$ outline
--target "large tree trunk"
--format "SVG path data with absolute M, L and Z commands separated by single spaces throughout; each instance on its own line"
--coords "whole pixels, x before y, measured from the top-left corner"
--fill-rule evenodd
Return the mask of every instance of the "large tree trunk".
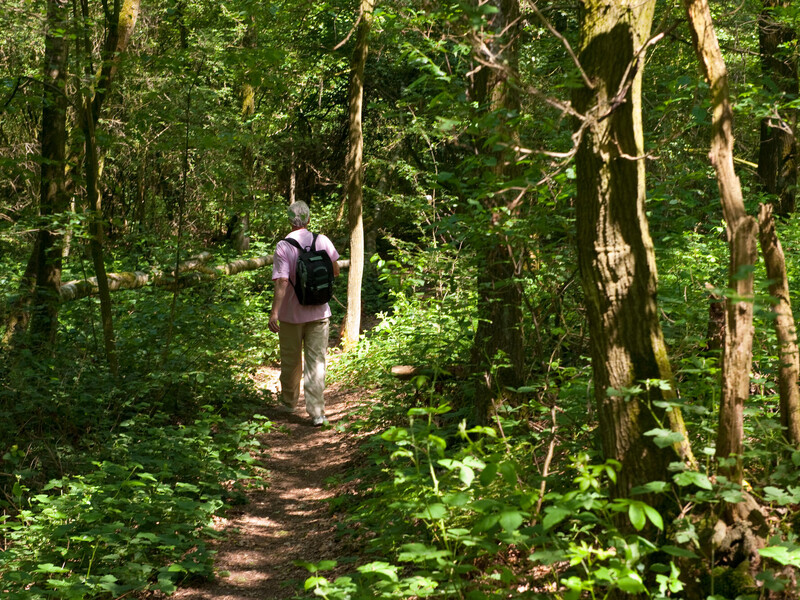
M 481 379 L 477 383 L 474 405 L 474 419 L 480 425 L 488 422 L 497 403 L 508 394 L 507 389 L 519 387 L 524 383 L 525 361 L 521 291 L 514 279 L 519 276 L 511 250 L 513 245 L 500 230 L 479 248 L 478 283 L 478 314 L 480 318 L 473 343 L 472 362 Z M 514 153 L 516 131 L 506 125 L 509 117 L 520 110 L 519 94 L 515 78 L 518 70 L 519 32 L 520 9 L 518 0 L 491 0 L 491 4 L 498 10 L 490 14 L 475 44 L 476 60 L 486 63 L 474 77 L 473 93 L 482 110 L 497 114 L 500 131 L 495 131 L 505 142 L 505 150 L 496 150 L 484 139 L 478 141 L 477 153 L 491 153 L 496 160 L 495 177 L 501 188 L 519 173 Z M 500 229 L 507 216 L 519 217 L 520 202 L 515 201 L 517 193 L 506 192 L 488 195 L 483 201 L 491 213 L 491 226 Z
M 364 266 L 363 188 L 363 137 L 362 122 L 364 75 L 368 51 L 368 37 L 371 26 L 375 0 L 361 0 L 361 14 L 356 37 L 356 42 L 352 62 L 349 98 L 349 143 L 346 168 L 347 174 L 346 192 L 348 200 L 350 239 L 350 269 L 348 277 L 347 312 L 342 334 L 342 343 L 345 350 L 352 348 L 357 344 L 360 333 L 361 311 L 361 290 Z
M 769 118 L 762 119 L 761 124 L 758 169 L 759 178 L 765 191 L 775 196 L 775 213 L 784 216 L 794 212 L 795 206 L 798 164 L 796 135 L 797 113 L 796 108 L 787 108 Z M 796 31 L 775 19 L 770 9 L 789 5 L 788 0 L 766 0 L 758 21 L 762 74 L 766 87 L 773 88 L 781 97 L 781 102 L 785 103 L 799 96 L 797 55 L 787 47 L 797 39 Z
M 621 462 L 614 493 L 624 497 L 635 485 L 668 477 L 668 465 L 679 457 L 690 463 L 694 462 L 679 408 L 661 409 L 654 402 L 675 400 L 674 381 L 658 317 L 656 268 L 654 250 L 645 213 L 645 172 L 641 110 L 641 83 L 644 54 L 656 1 L 629 0 L 612 3 L 586 0 L 579 60 L 593 87 L 582 87 L 574 94 L 574 105 L 583 117 L 577 122 L 582 135 L 576 156 L 577 176 L 577 228 L 579 261 L 589 320 L 595 398 L 600 419 L 599 433 L 606 458 Z M 680 432 L 685 439 L 662 450 L 644 433 L 657 428 Z M 658 386 L 635 391 L 648 378 L 669 382 L 669 390 Z
M 746 215 L 740 183 L 734 169 L 733 154 L 733 117 L 729 97 L 727 71 L 714 29 L 707 0 L 684 0 L 696 52 L 711 89 L 712 121 L 711 149 L 708 155 L 716 173 L 730 250 L 729 287 L 734 296 L 726 301 L 725 327 L 722 372 L 722 388 L 716 454 L 718 459 L 724 459 L 720 471 L 732 481 L 741 484 L 743 477 L 742 457 L 743 449 L 743 408 L 749 394 L 753 333 L 753 267 L 757 260 L 756 239 L 758 225 L 754 217 Z
M 60 235 L 56 232 L 51 218 L 66 209 L 65 178 L 66 119 L 67 101 L 65 86 L 69 41 L 69 4 L 67 0 L 49 0 L 47 6 L 47 33 L 45 41 L 43 104 L 41 139 L 41 156 L 40 223 L 35 246 L 36 282 L 31 323 L 31 335 L 34 346 L 41 350 L 53 347 L 58 326 L 58 309 L 61 274 L 61 249 L 59 245 Z
M 792 312 L 784 253 L 776 233 L 772 205 L 761 204 L 759 215 L 759 238 L 769 281 L 769 291 L 774 300 L 772 310 L 775 318 L 774 325 L 779 348 L 779 369 L 780 419 L 787 441 L 794 447 L 800 446 L 800 361 L 795 322 Z

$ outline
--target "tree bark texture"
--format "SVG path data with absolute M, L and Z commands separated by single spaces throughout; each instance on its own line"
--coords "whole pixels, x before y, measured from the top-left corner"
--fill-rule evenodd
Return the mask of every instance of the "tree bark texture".
M 519 276 L 508 238 L 499 232 L 479 248 L 478 282 L 478 314 L 480 318 L 473 343 L 472 361 L 481 378 L 477 383 L 473 414 L 477 423 L 485 424 L 490 420 L 495 402 L 507 395 L 507 388 L 516 388 L 524 383 L 526 358 L 522 326 L 522 296 L 514 278 Z M 479 139 L 477 152 L 491 154 L 496 159 L 495 178 L 503 185 L 519 173 L 513 150 L 516 132 L 507 125 L 509 117 L 520 110 L 519 89 L 514 79 L 518 70 L 520 8 L 518 0 L 490 0 L 497 10 L 490 14 L 474 45 L 477 60 L 485 63 L 474 77 L 473 93 L 482 111 L 497 114 L 499 130 L 491 132 L 505 141 L 505 148 L 495 149 L 487 139 Z M 504 209 L 509 209 L 512 217 L 519 215 L 519 202 L 515 203 L 516 192 L 487 195 L 483 200 L 491 215 L 491 226 L 498 226 L 505 217 Z
M 658 316 L 655 254 L 645 213 L 645 172 L 641 110 L 641 75 L 644 62 L 644 47 L 650 33 L 655 1 L 628 0 L 623 2 L 586 0 L 579 60 L 592 84 L 576 91 L 573 101 L 581 116 L 576 125 L 582 132 L 576 157 L 577 175 L 577 227 L 579 264 L 585 293 L 590 330 L 594 388 L 600 423 L 598 431 L 605 455 L 622 463 L 613 493 L 623 497 L 636 485 L 668 476 L 668 464 L 679 458 L 694 464 L 680 410 L 657 408 L 652 402 L 676 399 L 674 382 Z M 684 440 L 667 449 L 660 449 L 644 433 L 655 428 L 667 428 L 683 434 Z M 649 379 L 666 380 L 671 386 L 670 391 L 654 386 L 637 393 L 627 391 Z
M 365 67 L 368 53 L 368 37 L 371 26 L 375 0 L 361 0 L 361 21 L 357 27 L 356 41 L 352 61 L 349 97 L 349 143 L 346 164 L 346 192 L 348 200 L 351 266 L 348 276 L 347 311 L 342 336 L 342 343 L 345 351 L 357 345 L 360 334 L 361 310 L 361 290 L 364 266 L 363 186 L 363 135 L 362 122 Z
M 66 209 L 65 177 L 66 119 L 67 110 L 66 83 L 66 72 L 69 43 L 68 29 L 70 4 L 65 0 L 49 0 L 47 4 L 47 32 L 45 40 L 43 103 L 41 138 L 40 224 L 34 249 L 36 253 L 36 282 L 31 323 L 31 333 L 34 346 L 41 350 L 54 345 L 58 322 L 59 291 L 61 276 L 61 250 L 59 244 L 60 237 L 51 219 Z
M 781 216 L 787 216 L 795 210 L 798 163 L 796 131 L 797 123 L 797 108 L 785 108 L 775 115 L 761 120 L 758 173 L 764 191 L 775 196 L 775 213 Z M 785 46 L 797 39 L 796 31 L 775 19 L 771 9 L 789 5 L 788 0 L 765 0 L 758 22 L 762 75 L 764 86 L 780 96 L 781 104 L 796 99 L 800 90 L 798 83 L 798 67 L 796 54 Z
M 772 205 L 761 204 L 759 215 L 759 239 L 769 281 L 769 290 L 774 302 L 772 309 L 775 318 L 774 325 L 779 348 L 779 369 L 780 419 L 787 441 L 795 447 L 800 446 L 800 361 L 798 350 L 796 326 L 791 307 L 789 288 L 784 252 L 776 233 Z
M 740 183 L 734 168 L 733 116 L 729 96 L 727 70 L 714 29 L 707 0 L 684 0 L 696 53 L 711 90 L 712 122 L 709 158 L 715 169 L 727 232 L 730 255 L 728 286 L 731 294 L 726 303 L 722 374 L 722 390 L 716 451 L 718 459 L 725 459 L 720 472 L 737 484 L 742 482 L 743 422 L 744 404 L 749 395 L 753 334 L 753 270 L 757 257 L 756 239 L 758 226 L 756 219 L 746 214 Z
M 102 106 L 111 88 L 118 71 L 122 56 L 127 48 L 134 30 L 140 9 L 140 0 L 114 0 L 112 10 L 107 10 L 106 19 L 106 34 L 102 56 L 102 64 L 94 95 L 92 106 L 92 115 L 96 125 Z

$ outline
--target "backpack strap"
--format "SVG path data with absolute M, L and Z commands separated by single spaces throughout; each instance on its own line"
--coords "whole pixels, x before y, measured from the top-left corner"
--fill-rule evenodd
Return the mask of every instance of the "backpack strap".
M 282 240 L 283 241 L 288 242 L 288 243 L 296 248 L 300 251 L 304 251 L 304 249 L 296 240 L 292 238 L 287 237 Z
M 306 251 L 296 240 L 292 238 L 287 237 L 282 240 L 289 243 L 300 251 Z M 315 246 L 317 237 L 320 234 L 314 233 L 312 235 L 312 243 L 310 247 L 311 252 L 316 250 Z

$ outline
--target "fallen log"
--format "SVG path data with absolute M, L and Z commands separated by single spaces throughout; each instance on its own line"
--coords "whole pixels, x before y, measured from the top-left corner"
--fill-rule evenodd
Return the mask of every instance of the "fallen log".
M 174 290 L 176 288 L 181 289 L 201 283 L 215 280 L 221 277 L 259 269 L 272 264 L 273 260 L 272 255 L 239 260 L 209 268 L 206 264 L 213 256 L 209 253 L 205 252 L 181 263 L 177 270 L 178 278 L 174 270 L 165 272 L 157 271 L 150 273 L 139 271 L 106 274 L 110 291 L 138 289 L 150 285 Z M 61 303 L 94 295 L 98 292 L 97 277 L 91 277 L 84 280 L 77 280 L 62 284 L 59 291 Z M 349 267 L 350 260 L 338 260 L 340 269 Z
M 149 283 L 167 285 L 174 280 L 176 272 L 179 274 L 203 267 L 205 263 L 211 260 L 212 256 L 209 252 L 203 252 L 178 264 L 178 268 L 171 271 L 147 273 L 142 271 L 115 273 L 107 273 L 109 291 L 126 290 L 141 288 Z M 59 289 L 60 302 L 79 299 L 98 293 L 98 284 L 96 276 L 81 280 L 75 280 L 62 284 Z
M 445 368 L 440 368 L 424 367 L 409 365 L 396 365 L 391 368 L 390 372 L 396 378 L 402 380 L 409 380 L 418 377 L 425 377 L 431 379 L 443 380 L 448 379 L 465 379 L 469 377 L 470 373 L 468 367 L 461 365 L 451 365 Z

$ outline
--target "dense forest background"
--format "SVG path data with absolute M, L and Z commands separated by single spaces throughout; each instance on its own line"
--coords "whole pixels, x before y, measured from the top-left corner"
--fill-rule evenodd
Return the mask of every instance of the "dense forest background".
M 0 19 L 0 317 L 4 323 L 0 371 L 0 589 L 7 598 L 96 598 L 175 590 L 185 580 L 213 576 L 209 522 L 263 476 L 252 456 L 260 433 L 274 427 L 263 411 L 275 401 L 252 385 L 259 366 L 277 363 L 277 340 L 266 328 L 272 297 L 270 256 L 288 229 L 284 209 L 295 199 L 311 204 L 313 230 L 324 231 L 351 262 L 332 306 L 343 344 L 330 376 L 376 390 L 380 400 L 346 426 L 371 432 L 361 493 L 341 504 L 367 544 L 351 575 L 326 580 L 326 564 L 312 565 L 307 591 L 328 598 L 618 598 L 797 598 L 800 412 L 795 321 L 799 233 L 796 213 L 799 7 L 788 0 L 533 2 L 529 0 L 399 1 L 3 0 Z

